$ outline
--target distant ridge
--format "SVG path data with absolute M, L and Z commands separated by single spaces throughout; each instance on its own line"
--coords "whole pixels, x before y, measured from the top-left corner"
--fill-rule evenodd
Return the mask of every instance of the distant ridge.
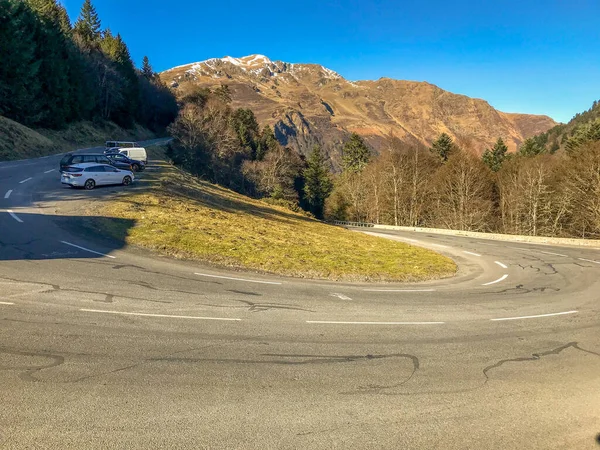
M 546 131 L 558 124 L 548 116 L 500 112 L 485 101 L 451 93 L 429 83 L 381 78 L 375 81 L 348 81 L 336 72 L 319 64 L 299 64 L 271 60 L 266 55 L 255 54 L 239 58 L 228 56 L 179 66 L 161 73 L 161 78 L 181 96 L 195 86 L 214 87 L 227 83 L 232 94 L 233 106 L 251 108 L 261 123 L 273 125 L 278 141 L 305 153 L 318 142 L 334 160 L 339 159 L 339 146 L 352 131 L 364 136 L 376 149 L 380 147 L 384 137 L 390 133 L 407 142 L 430 144 L 443 131 L 478 153 L 491 146 L 501 136 L 513 152 L 525 139 Z

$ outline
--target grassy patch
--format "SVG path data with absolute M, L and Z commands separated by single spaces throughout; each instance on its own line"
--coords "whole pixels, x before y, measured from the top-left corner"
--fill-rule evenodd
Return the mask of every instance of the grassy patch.
M 197 180 L 164 162 L 154 160 L 161 168 L 155 172 L 146 171 L 135 192 L 96 204 L 94 215 L 134 220 L 136 225 L 126 230 L 110 226 L 106 231 L 116 238 L 172 256 L 198 260 L 217 265 L 299 277 L 356 281 L 417 281 L 452 276 L 457 268 L 451 260 L 434 252 L 405 244 L 352 232 L 311 219 L 283 208 L 245 197 L 218 186 Z
M 154 135 L 144 128 L 137 126 L 132 130 L 125 130 L 110 122 L 98 124 L 90 122 L 81 122 L 73 124 L 62 130 L 32 129 L 4 117 L 0 116 L 0 161 L 24 159 L 69 151 L 79 148 L 102 145 L 107 139 L 138 140 L 152 139 Z

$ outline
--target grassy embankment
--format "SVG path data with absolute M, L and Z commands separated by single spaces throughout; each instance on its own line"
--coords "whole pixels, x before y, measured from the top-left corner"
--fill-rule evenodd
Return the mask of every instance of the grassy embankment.
M 138 126 L 133 130 L 124 130 L 113 123 L 107 122 L 100 125 L 89 122 L 82 122 L 74 124 L 63 130 L 46 130 L 42 129 L 34 130 L 4 117 L 0 116 L 0 161 L 13 160 L 44 156 L 80 148 L 103 145 L 107 139 L 139 140 L 150 139 L 154 137 L 152 133 Z
M 159 251 L 164 254 L 180 258 L 193 259 L 216 265 L 298 277 L 355 281 L 419 281 L 451 276 L 455 273 L 456 267 L 453 261 L 432 251 L 396 242 L 357 233 L 323 223 L 285 209 L 243 196 L 216 185 L 201 181 L 156 158 L 162 151 L 160 147 L 152 150 L 150 156 L 160 169 L 143 173 L 135 190 L 124 195 L 95 203 L 87 213 L 96 216 L 96 224 L 111 236 L 131 244 Z

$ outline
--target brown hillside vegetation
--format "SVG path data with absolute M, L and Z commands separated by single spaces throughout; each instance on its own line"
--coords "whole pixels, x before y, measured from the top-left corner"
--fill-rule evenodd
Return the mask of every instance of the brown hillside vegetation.
M 480 153 L 501 137 L 512 152 L 527 138 L 545 131 L 557 124 L 547 116 L 505 113 L 496 110 L 485 101 L 451 93 L 429 83 L 382 78 L 375 81 L 348 81 L 335 72 L 316 64 L 293 64 L 270 60 L 260 54 L 241 58 L 221 58 L 177 67 L 162 73 L 161 78 L 181 96 L 195 86 L 216 87 L 225 84 L 230 87 L 234 107 L 252 108 L 260 123 L 273 126 L 279 141 L 306 154 L 315 142 L 320 144 L 334 159 L 338 161 L 340 143 L 346 140 L 350 131 L 363 135 L 377 150 L 381 147 L 384 137 L 391 132 L 405 142 L 429 144 L 443 132 L 462 142 L 468 141 L 474 151 Z

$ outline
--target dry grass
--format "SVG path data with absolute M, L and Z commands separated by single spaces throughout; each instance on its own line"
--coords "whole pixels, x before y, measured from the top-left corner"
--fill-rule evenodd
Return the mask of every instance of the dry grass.
M 81 122 L 73 124 L 62 130 L 32 129 L 4 117 L 0 116 L 0 161 L 24 159 L 69 151 L 79 148 L 102 145 L 107 139 L 138 140 L 152 139 L 154 135 L 144 128 L 137 126 L 132 130 L 125 130 L 110 122 L 99 124 L 88 122 Z
M 326 224 L 263 202 L 245 197 L 221 187 L 198 180 L 161 161 L 159 172 L 145 172 L 136 193 L 104 202 L 94 213 L 102 216 L 134 220 L 136 225 L 128 229 L 123 228 L 124 221 L 104 224 L 104 228 L 116 238 L 172 256 L 198 260 L 216 265 L 298 277 L 358 281 L 417 281 L 452 276 L 457 268 L 451 260 L 434 252 L 400 243 L 360 234 Z

